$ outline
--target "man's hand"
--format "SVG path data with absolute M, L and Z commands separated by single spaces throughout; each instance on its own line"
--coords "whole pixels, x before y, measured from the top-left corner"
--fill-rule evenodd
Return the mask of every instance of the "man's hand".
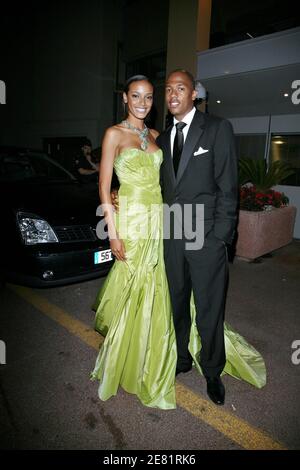
M 90 156 L 88 156 L 86 157 L 90 164 L 94 169 L 94 170 L 99 171 L 99 166 L 98 164 L 93 162 Z
M 89 169 L 79 168 L 78 171 L 81 175 L 89 175 L 93 174 L 98 170 L 93 169 Z
M 114 240 L 110 240 L 110 245 L 112 253 L 118 261 L 126 261 L 125 247 L 124 244 L 123 240 L 117 239 L 112 239 Z
M 118 191 L 117 189 L 113 189 L 111 192 L 111 198 L 113 206 L 116 212 L 120 211 L 119 210 L 119 206 Z

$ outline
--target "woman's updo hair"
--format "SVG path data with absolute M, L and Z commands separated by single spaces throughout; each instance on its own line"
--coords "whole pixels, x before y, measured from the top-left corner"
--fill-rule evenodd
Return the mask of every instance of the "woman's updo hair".
M 147 76 L 139 74 L 140 75 L 135 75 L 127 79 L 123 88 L 123 91 L 127 96 L 131 83 L 141 81 L 146 81 L 152 86 L 154 91 L 154 86 L 152 82 Z M 124 110 L 124 115 L 123 119 L 127 119 L 128 115 L 128 110 L 127 105 L 128 104 L 123 102 Z M 149 116 L 149 113 L 145 120 L 145 123 L 150 124 L 151 122 L 151 111 Z
M 124 86 L 123 91 L 127 94 L 129 90 L 131 83 L 139 81 L 147 81 L 154 89 L 154 86 L 150 79 L 147 76 L 143 75 L 135 75 L 129 78 L 128 78 Z

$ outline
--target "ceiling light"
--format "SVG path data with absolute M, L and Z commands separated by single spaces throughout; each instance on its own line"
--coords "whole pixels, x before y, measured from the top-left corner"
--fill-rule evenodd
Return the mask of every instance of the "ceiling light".
M 288 97 L 290 95 L 288 93 L 284 93 L 284 97 Z
M 284 141 L 280 140 L 276 141 L 273 141 L 274 144 L 280 145 L 286 143 Z
M 222 102 L 219 100 L 215 101 L 219 104 Z

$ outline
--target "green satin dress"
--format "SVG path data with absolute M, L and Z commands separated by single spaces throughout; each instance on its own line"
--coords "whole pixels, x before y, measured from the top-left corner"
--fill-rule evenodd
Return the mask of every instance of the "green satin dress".
M 120 182 L 119 197 L 119 211 L 116 215 L 116 225 L 120 238 L 124 241 L 126 252 L 126 262 L 116 260 L 96 298 L 93 308 L 96 312 L 94 328 L 106 338 L 101 346 L 91 378 L 99 380 L 99 396 L 101 400 L 106 400 L 117 394 L 119 386 L 128 392 L 136 395 L 144 405 L 164 409 L 176 408 L 175 387 L 175 374 L 177 357 L 175 333 L 172 318 L 172 312 L 163 257 L 162 218 L 163 214 L 161 190 L 159 183 L 160 166 L 162 162 L 162 151 L 158 150 L 152 153 L 148 153 L 140 149 L 133 148 L 123 150 L 115 160 L 114 167 Z M 225 323 L 225 342 L 227 361 L 224 371 L 237 378 L 243 379 L 260 388 L 265 384 L 266 374 L 264 362 L 260 354 Z M 201 369 L 197 361 L 201 347 L 201 342 L 195 323 L 195 310 L 193 298 L 191 298 L 192 324 L 190 342 L 190 350 L 196 367 L 201 374 Z

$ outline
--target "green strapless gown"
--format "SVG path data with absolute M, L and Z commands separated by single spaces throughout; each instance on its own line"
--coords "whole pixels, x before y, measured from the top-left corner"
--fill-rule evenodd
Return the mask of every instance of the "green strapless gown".
M 158 150 L 150 154 L 139 149 L 132 148 L 124 150 L 115 160 L 114 167 L 120 182 L 119 197 L 119 211 L 116 215 L 116 226 L 120 236 L 124 241 L 126 252 L 126 262 L 116 260 L 96 298 L 93 308 L 96 312 L 95 329 L 105 337 L 97 358 L 91 378 L 100 380 L 99 391 L 99 399 L 106 400 L 117 393 L 119 385 L 126 391 L 137 395 L 143 405 L 165 409 L 176 408 L 175 389 L 175 374 L 177 357 L 175 335 L 163 254 L 162 222 L 163 210 L 159 174 L 162 161 L 162 151 Z M 237 378 L 243 379 L 260 388 L 265 384 L 266 374 L 264 362 L 260 354 L 225 323 L 225 342 L 227 362 L 224 371 Z M 196 368 L 202 373 L 197 360 L 201 347 L 201 343 L 195 322 L 195 309 L 192 297 L 191 306 L 192 324 L 190 342 L 190 349 Z

